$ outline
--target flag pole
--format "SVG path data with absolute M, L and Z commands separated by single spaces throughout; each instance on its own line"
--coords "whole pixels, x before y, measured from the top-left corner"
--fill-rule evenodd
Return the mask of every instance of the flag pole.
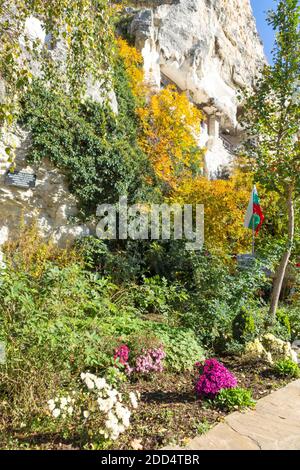
M 252 256 L 255 257 L 255 222 L 254 211 L 253 209 L 252 218 Z M 254 207 L 254 193 L 253 191 L 252 196 L 253 200 L 252 203 L 252 207 Z M 255 186 L 254 187 L 255 189 Z
M 255 257 L 255 222 L 254 215 L 253 213 L 252 220 L 252 256 Z

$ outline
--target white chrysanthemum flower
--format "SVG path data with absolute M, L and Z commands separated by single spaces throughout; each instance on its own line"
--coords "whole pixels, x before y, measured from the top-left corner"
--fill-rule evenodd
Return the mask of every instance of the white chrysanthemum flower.
M 106 413 L 110 410 L 110 404 L 108 400 L 107 399 L 99 398 L 97 400 L 100 411 L 102 411 Z
M 54 400 L 52 399 L 48 401 L 48 406 L 50 411 L 53 411 L 54 410 L 56 406 Z
M 60 413 L 61 413 L 60 410 L 61 409 L 55 408 L 52 413 L 52 414 L 55 418 L 59 417 Z
M 86 377 L 86 374 L 85 373 L 81 373 L 80 378 L 81 376 L 82 381 L 84 381 Z M 73 393 L 74 395 L 74 390 Z
M 118 396 L 119 394 L 119 392 L 115 389 L 111 389 L 107 391 L 108 396 L 113 398 Z
M 134 392 L 130 392 L 129 395 L 130 400 L 133 408 L 136 409 L 138 407 L 138 403 L 137 398 Z
M 62 397 L 60 401 L 61 401 L 61 408 L 63 409 L 67 406 L 68 402 L 66 398 L 64 397 Z
M 129 410 L 127 409 L 129 408 L 125 408 L 125 410 L 123 412 L 122 420 L 123 424 L 126 428 L 129 427 L 130 423 L 130 418 L 131 414 Z
M 108 429 L 115 430 L 118 426 L 118 420 L 114 413 L 111 412 L 111 410 L 108 414 L 108 418 L 105 424 Z
M 87 378 L 93 381 L 94 383 L 96 379 L 97 381 L 97 376 L 88 372 L 87 374 L 86 372 L 86 380 Z
M 95 384 L 97 389 L 100 390 L 104 389 L 106 386 L 106 382 L 105 378 L 96 378 L 95 380 Z
M 122 419 L 123 417 L 126 413 L 125 407 L 121 404 L 118 402 L 117 404 L 116 402 L 115 410 L 116 414 L 119 419 Z
M 88 418 L 90 414 L 88 410 L 84 410 L 83 413 L 84 418 L 88 419 L 86 418 Z
M 119 432 L 120 434 L 124 432 L 125 432 L 125 426 L 123 425 L 119 425 Z
M 89 389 L 93 389 L 94 387 L 94 383 L 88 376 L 85 380 L 86 385 L 88 388 Z

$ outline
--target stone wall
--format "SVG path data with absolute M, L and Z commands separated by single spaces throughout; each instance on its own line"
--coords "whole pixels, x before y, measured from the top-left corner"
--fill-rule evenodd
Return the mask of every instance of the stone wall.
M 6 181 L 6 169 L 2 169 L 0 173 L 0 246 L 9 238 L 18 236 L 21 221 L 28 223 L 37 221 L 42 234 L 46 237 L 52 238 L 57 244 L 64 246 L 80 236 L 89 234 L 89 227 L 76 222 L 77 208 L 77 200 L 69 193 L 67 177 L 46 160 L 38 167 L 28 164 L 25 157 L 30 151 L 30 134 L 18 127 L 11 133 L 4 133 L 3 140 L 14 144 L 16 153 L 15 164 L 17 170 L 29 173 L 35 174 L 37 179 L 35 188 L 26 189 L 8 185 Z M 3 149 L 0 145 L 0 161 L 2 165 L 9 166 L 9 162 L 5 164 L 3 162 L 8 158 Z
M 238 101 L 237 94 L 238 89 L 252 86 L 259 69 L 265 62 L 263 47 L 257 31 L 249 0 L 180 0 L 175 2 L 160 1 L 157 7 L 151 7 L 148 2 L 140 2 L 148 7 L 133 11 L 129 31 L 135 37 L 136 45 L 141 51 L 143 56 L 146 79 L 155 88 L 160 88 L 163 76 L 175 84 L 180 90 L 186 91 L 192 101 L 203 108 L 207 115 L 214 116 L 220 124 L 220 131 L 225 133 L 236 142 L 240 130 L 237 124 Z M 215 136 L 215 142 L 209 141 L 210 150 L 207 163 L 211 174 L 216 171 L 220 161 L 230 163 L 230 155 L 222 145 L 222 140 Z

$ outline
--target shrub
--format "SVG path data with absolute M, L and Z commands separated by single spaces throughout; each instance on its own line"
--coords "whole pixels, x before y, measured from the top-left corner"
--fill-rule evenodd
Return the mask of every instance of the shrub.
M 252 312 L 245 309 L 242 309 L 234 319 L 233 322 L 233 338 L 238 341 L 242 343 L 252 340 L 255 336 L 256 330 L 254 317 Z
M 158 324 L 154 330 L 157 335 L 163 342 L 166 353 L 166 362 L 167 368 L 171 371 L 177 372 L 192 371 L 195 363 L 198 359 L 204 360 L 204 351 L 198 340 L 196 335 L 192 330 L 183 328 L 172 328 L 166 325 Z
M 132 289 L 132 293 L 135 306 L 143 313 L 150 313 L 167 315 L 171 315 L 175 317 L 174 311 L 178 311 L 184 302 L 188 299 L 188 295 L 183 286 L 175 282 L 169 283 L 166 278 L 158 276 L 148 278 L 144 277 L 142 285 L 136 286 Z
M 144 350 L 142 355 L 137 357 L 135 367 L 134 372 L 142 374 L 148 374 L 152 372 L 163 372 L 163 362 L 162 362 L 166 355 L 164 351 L 163 347 L 161 347 L 156 349 Z
M 290 341 L 291 337 L 291 326 L 290 322 L 289 317 L 285 308 L 281 308 L 277 310 L 276 315 L 276 322 L 271 331 L 275 336 L 285 341 Z
M 265 275 L 260 266 L 259 262 L 247 270 L 237 270 L 226 264 L 217 256 L 203 252 L 193 259 L 189 282 L 190 293 L 190 303 L 189 308 L 181 318 L 183 324 L 193 329 L 197 334 L 201 342 L 208 348 L 214 349 L 217 353 L 224 352 L 233 339 L 233 326 L 234 320 L 241 311 L 253 311 L 259 308 L 262 302 L 258 292 L 267 282 Z
M 59 92 L 55 93 L 44 87 L 41 81 L 36 80 L 30 91 L 24 98 L 23 103 L 22 123 L 30 130 L 32 143 L 29 157 L 30 161 L 39 164 L 43 158 L 48 158 L 57 167 L 67 174 L 69 182 L 69 189 L 77 198 L 82 209 L 82 216 L 94 215 L 98 201 L 115 203 L 120 195 L 127 194 L 132 201 L 138 200 L 144 196 L 148 199 L 152 190 L 150 186 L 145 180 L 145 173 L 151 178 L 151 167 L 146 156 L 140 149 L 137 143 L 137 125 L 135 113 L 135 104 L 124 68 L 119 60 L 115 69 L 116 78 L 115 89 L 118 98 L 119 110 L 118 116 L 114 115 L 108 105 L 95 103 L 87 100 L 79 105 L 67 95 Z
M 229 411 L 234 410 L 245 408 L 251 408 L 255 406 L 255 401 L 253 400 L 251 391 L 238 387 L 233 388 L 223 388 L 215 397 L 213 401 L 213 406 L 223 410 Z
M 298 378 L 300 375 L 300 369 L 298 365 L 290 359 L 282 359 L 284 360 L 277 361 L 274 365 L 274 371 L 280 376 L 291 378 Z
M 237 380 L 233 374 L 222 364 L 215 359 L 209 359 L 202 363 L 196 363 L 196 367 L 199 369 L 200 375 L 196 383 L 195 389 L 197 396 L 201 398 L 205 398 L 214 399 L 217 394 L 223 389 L 234 388 L 237 384 Z

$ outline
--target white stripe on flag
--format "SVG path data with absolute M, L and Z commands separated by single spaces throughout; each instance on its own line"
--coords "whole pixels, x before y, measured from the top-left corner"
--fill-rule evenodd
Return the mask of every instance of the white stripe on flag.
M 255 186 L 251 193 L 250 200 L 248 205 L 247 212 L 245 217 L 244 226 L 245 228 L 249 228 L 252 216 L 253 216 L 253 207 L 254 193 L 256 189 Z

